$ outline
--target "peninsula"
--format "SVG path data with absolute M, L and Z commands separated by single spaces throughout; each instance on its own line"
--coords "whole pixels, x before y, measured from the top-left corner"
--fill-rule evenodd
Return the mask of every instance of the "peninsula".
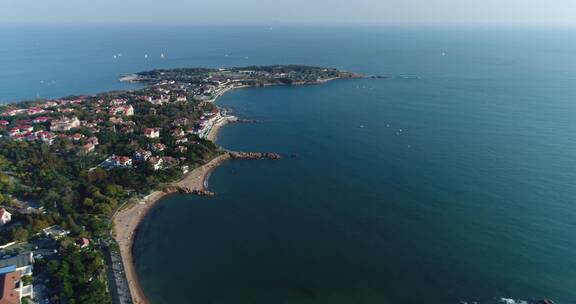
M 218 69 L 192 68 L 147 71 L 124 76 L 120 80 L 140 83 L 144 87 L 131 91 L 108 92 L 89 96 L 74 96 L 0 106 L 0 205 L 13 216 L 0 231 L 0 243 L 16 243 L 1 250 L 2 256 L 26 253 L 43 254 L 35 273 L 47 278 L 48 297 L 71 303 L 131 303 L 146 303 L 146 298 L 140 287 L 133 267 L 131 250 L 134 233 L 148 210 L 166 193 L 181 192 L 212 195 L 204 186 L 208 172 L 227 159 L 279 159 L 279 155 L 272 153 L 227 151 L 213 144 L 219 127 L 238 119 L 214 104 L 217 98 L 230 89 L 279 85 L 299 85 L 318 84 L 337 79 L 363 78 L 365 76 L 330 68 L 290 65 L 276 65 Z

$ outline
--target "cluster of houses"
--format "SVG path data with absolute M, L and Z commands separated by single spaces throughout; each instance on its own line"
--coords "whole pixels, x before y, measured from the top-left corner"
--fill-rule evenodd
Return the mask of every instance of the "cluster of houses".
M 27 299 L 26 303 L 48 303 L 46 298 L 41 299 L 38 297 L 46 296 L 40 291 L 37 295 L 34 290 L 34 284 L 43 284 L 38 282 L 33 282 L 33 266 L 36 259 L 44 259 L 46 252 L 53 252 L 51 247 L 34 248 L 35 252 L 30 251 L 30 243 L 24 246 L 20 243 L 13 242 L 0 246 L 0 255 L 4 255 L 0 260 L 0 304 L 17 304 L 24 303 L 24 298 Z M 39 235 L 54 240 L 59 240 L 65 237 L 69 236 L 70 232 L 57 225 L 44 228 Z M 84 249 L 90 246 L 90 240 L 81 236 L 73 244 L 80 249 Z M 9 213 L 2 208 L 0 211 L 1 217 L 0 222 L 5 221 L 5 216 Z
M 21 253 L 11 253 L 0 259 L 0 304 L 17 304 L 22 303 L 24 298 L 38 302 L 35 296 L 33 283 L 33 266 L 35 258 L 43 258 L 43 254 L 35 254 L 31 251 L 23 251 L 17 250 Z M 42 230 L 42 234 L 46 237 L 56 240 L 63 238 L 69 235 L 70 231 L 64 229 L 57 225 L 53 225 Z M 78 248 L 83 249 L 90 245 L 90 240 L 86 238 L 79 238 L 74 243 Z M 4 251 L 11 252 L 10 248 L 18 244 L 10 243 L 0 247 Z M 5 209 L 0 209 L 1 212 Z M 46 299 L 41 300 L 46 301 Z
M 154 105 L 161 105 L 168 104 L 172 100 L 179 102 L 187 102 L 188 100 L 187 93 L 188 95 L 188 90 L 183 86 L 175 86 L 173 81 L 167 82 L 158 84 L 155 88 L 153 94 L 149 95 L 142 96 L 141 99 Z
M 128 105 L 128 100 L 124 98 L 118 98 L 111 100 L 109 103 L 109 109 L 108 111 L 110 115 L 129 116 L 133 116 L 134 114 L 134 109 L 132 105 Z M 103 99 L 98 101 L 100 104 L 104 103 Z
M 43 122 L 50 121 L 50 131 L 41 129 L 36 131 L 34 125 L 21 125 L 11 128 L 8 133 L 10 138 L 19 141 L 41 141 L 50 145 L 52 144 L 56 138 L 62 137 L 66 137 L 75 142 L 85 141 L 80 148 L 82 152 L 88 153 L 94 150 L 98 142 L 98 138 L 94 136 L 89 138 L 79 133 L 68 135 L 61 133 L 62 132 L 69 131 L 80 127 L 81 123 L 77 117 L 73 117 L 71 118 L 63 118 L 55 120 L 50 120 L 49 118 L 41 119 Z M 4 124 L 4 122 L 0 120 L 0 125 Z
M 31 116 L 46 113 L 46 110 L 45 110 L 40 107 L 29 107 L 31 108 L 23 109 L 18 109 L 20 108 L 14 109 L 10 109 L 5 112 L 0 114 L 0 116 L 9 117 L 20 115 L 27 115 Z
M 235 85 L 240 85 L 242 84 L 225 77 L 217 76 L 211 76 L 207 78 L 193 83 L 176 84 L 174 81 L 162 81 L 156 84 L 155 90 L 152 94 L 142 97 L 143 100 L 155 105 L 161 105 L 169 103 L 170 101 L 183 102 L 188 102 L 188 95 L 191 95 L 193 99 L 202 102 L 212 102 L 219 96 L 229 88 Z
M 49 144 L 52 144 L 57 135 L 55 132 L 62 132 L 71 130 L 80 127 L 80 120 L 76 117 L 69 118 L 65 117 L 58 119 L 52 119 L 49 117 L 35 117 L 37 118 L 20 120 L 14 122 L 15 126 L 9 129 L 8 134 L 9 137 L 15 140 L 23 140 L 32 141 L 39 140 Z M 40 124 L 46 124 L 50 123 L 49 131 L 42 128 L 36 129 L 35 125 Z M 11 123 L 5 120 L 0 120 L 0 126 L 5 128 Z
M 218 110 L 208 113 L 204 113 L 201 117 L 198 123 L 195 125 L 194 132 L 196 134 L 201 138 L 207 138 L 210 132 L 215 125 L 219 123 L 224 118 Z
M 4 133 L 11 139 L 19 141 L 40 141 L 52 145 L 56 139 L 68 138 L 78 151 L 85 154 L 93 152 L 99 143 L 98 136 L 88 137 L 78 132 L 74 133 L 74 129 L 86 128 L 93 134 L 99 133 L 102 128 L 109 128 L 116 132 L 126 134 L 135 132 L 137 125 L 130 117 L 135 115 L 135 109 L 128 98 L 115 98 L 108 100 L 101 97 L 94 98 L 80 97 L 72 99 L 52 100 L 39 103 L 27 108 L 7 107 L 0 115 L 7 118 L 0 121 L 0 138 Z M 161 141 L 161 128 L 146 128 L 141 131 L 143 136 L 152 140 L 131 156 L 111 155 L 98 165 L 104 168 L 131 168 L 136 162 L 148 162 L 156 171 L 171 166 L 180 162 L 172 157 L 164 157 L 157 155 L 168 147 Z M 217 83 L 208 82 L 201 85 L 178 85 L 173 82 L 158 83 L 143 94 L 133 95 L 133 97 L 158 105 L 174 102 L 187 102 L 189 94 L 194 88 L 194 94 L 213 94 L 218 88 Z M 188 134 L 197 134 L 205 137 L 211 128 L 222 117 L 218 111 L 203 114 L 198 125 L 194 128 L 190 127 L 188 118 L 179 118 L 174 121 L 166 134 L 174 138 L 176 146 L 175 151 L 182 153 L 188 150 Z M 93 120 L 79 120 L 77 110 L 88 110 L 98 114 L 106 114 L 110 116 L 105 118 L 101 116 Z M 25 115 L 27 119 L 15 120 Z
M 143 149 L 139 149 L 135 151 L 132 157 L 126 156 L 118 156 L 114 155 L 110 156 L 99 165 L 101 167 L 106 169 L 119 168 L 131 168 L 135 162 L 142 163 L 149 163 L 154 170 L 159 170 L 171 166 L 178 164 L 179 160 L 173 157 L 167 156 L 158 156 L 154 155 L 151 151 Z
M 58 138 L 67 138 L 77 143 L 80 151 L 86 153 L 93 151 L 98 143 L 98 139 L 94 137 L 87 138 L 79 133 L 74 134 L 70 134 L 71 130 L 77 129 L 83 126 L 90 128 L 94 134 L 99 132 L 98 124 L 104 123 L 101 121 L 81 121 L 78 117 L 73 114 L 65 114 L 74 112 L 78 105 L 84 103 L 86 99 L 83 97 L 69 100 L 52 100 L 39 103 L 27 108 L 16 108 L 11 106 L 1 113 L 0 117 L 7 117 L 0 120 L 0 130 L 7 130 L 4 133 L 11 139 L 19 141 L 40 141 L 49 144 L 53 144 L 54 140 Z M 130 105 L 126 105 L 127 100 L 123 99 L 113 99 L 108 104 L 104 105 L 112 115 L 118 115 L 129 116 L 134 115 L 134 108 Z M 13 116 L 29 116 L 25 119 L 13 120 Z M 95 105 L 101 105 L 104 101 L 99 100 Z
M 57 100 L 53 100 L 47 101 L 37 105 L 26 108 L 20 108 L 10 107 L 6 110 L 4 112 L 0 113 L 0 117 L 11 117 L 15 116 L 24 115 L 33 116 L 42 114 L 53 113 L 54 111 L 64 113 L 68 113 L 73 111 L 73 109 L 69 107 L 71 106 L 83 103 L 85 100 L 84 96 L 76 99 Z

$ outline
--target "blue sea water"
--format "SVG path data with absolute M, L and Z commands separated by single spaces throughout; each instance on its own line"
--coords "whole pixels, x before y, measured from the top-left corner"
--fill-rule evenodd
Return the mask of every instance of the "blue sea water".
M 118 75 L 159 67 L 208 66 L 290 63 L 322 65 L 391 78 L 341 81 L 315 86 L 254 88 L 232 91 L 217 101 L 220 105 L 232 108 L 241 117 L 259 120 L 256 124 L 229 125 L 221 130 L 217 143 L 232 150 L 280 152 L 284 157 L 281 161 L 231 161 L 212 173 L 209 187 L 218 194 L 212 198 L 178 195 L 168 196 L 149 213 L 137 235 L 134 251 L 141 282 L 152 303 L 307 303 L 495 303 L 502 297 L 527 300 L 549 298 L 559 303 L 576 303 L 576 60 L 576 30 L 542 29 L 472 29 L 333 27 L 196 27 L 180 28 L 11 28 L 0 33 L 0 99 L 5 101 L 96 92 L 130 87 L 117 82 Z

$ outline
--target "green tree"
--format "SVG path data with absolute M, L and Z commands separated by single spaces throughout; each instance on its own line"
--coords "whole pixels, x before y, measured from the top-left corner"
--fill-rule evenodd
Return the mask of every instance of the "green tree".
M 26 241 L 28 238 L 29 234 L 28 230 L 27 230 L 23 228 L 16 228 L 13 233 L 13 239 L 19 241 Z

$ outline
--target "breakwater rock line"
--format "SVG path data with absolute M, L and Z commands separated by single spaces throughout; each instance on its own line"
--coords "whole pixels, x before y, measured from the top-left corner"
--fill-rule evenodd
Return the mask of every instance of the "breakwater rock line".
M 213 196 L 216 194 L 213 192 L 208 190 L 204 187 L 199 187 L 198 185 L 185 183 L 185 182 L 178 183 L 164 186 L 161 190 L 163 193 L 168 194 L 175 193 L 192 194 L 200 196 Z M 227 159 L 259 160 L 267 159 L 268 160 L 277 160 L 281 159 L 281 155 L 277 153 L 261 152 L 248 152 L 226 151 L 220 158 L 219 163 Z M 205 173 L 203 177 L 204 181 L 207 177 L 208 173 Z
M 179 185 L 174 185 L 172 186 L 168 186 L 163 188 L 162 191 L 163 192 L 167 194 L 174 193 L 195 194 L 195 195 L 204 196 L 213 196 L 216 194 L 215 193 L 205 189 L 192 189 L 188 187 Z
M 236 152 L 230 151 L 229 154 L 231 159 L 250 159 L 254 160 L 261 159 L 277 160 L 281 159 L 281 155 L 277 153 L 255 152 Z

